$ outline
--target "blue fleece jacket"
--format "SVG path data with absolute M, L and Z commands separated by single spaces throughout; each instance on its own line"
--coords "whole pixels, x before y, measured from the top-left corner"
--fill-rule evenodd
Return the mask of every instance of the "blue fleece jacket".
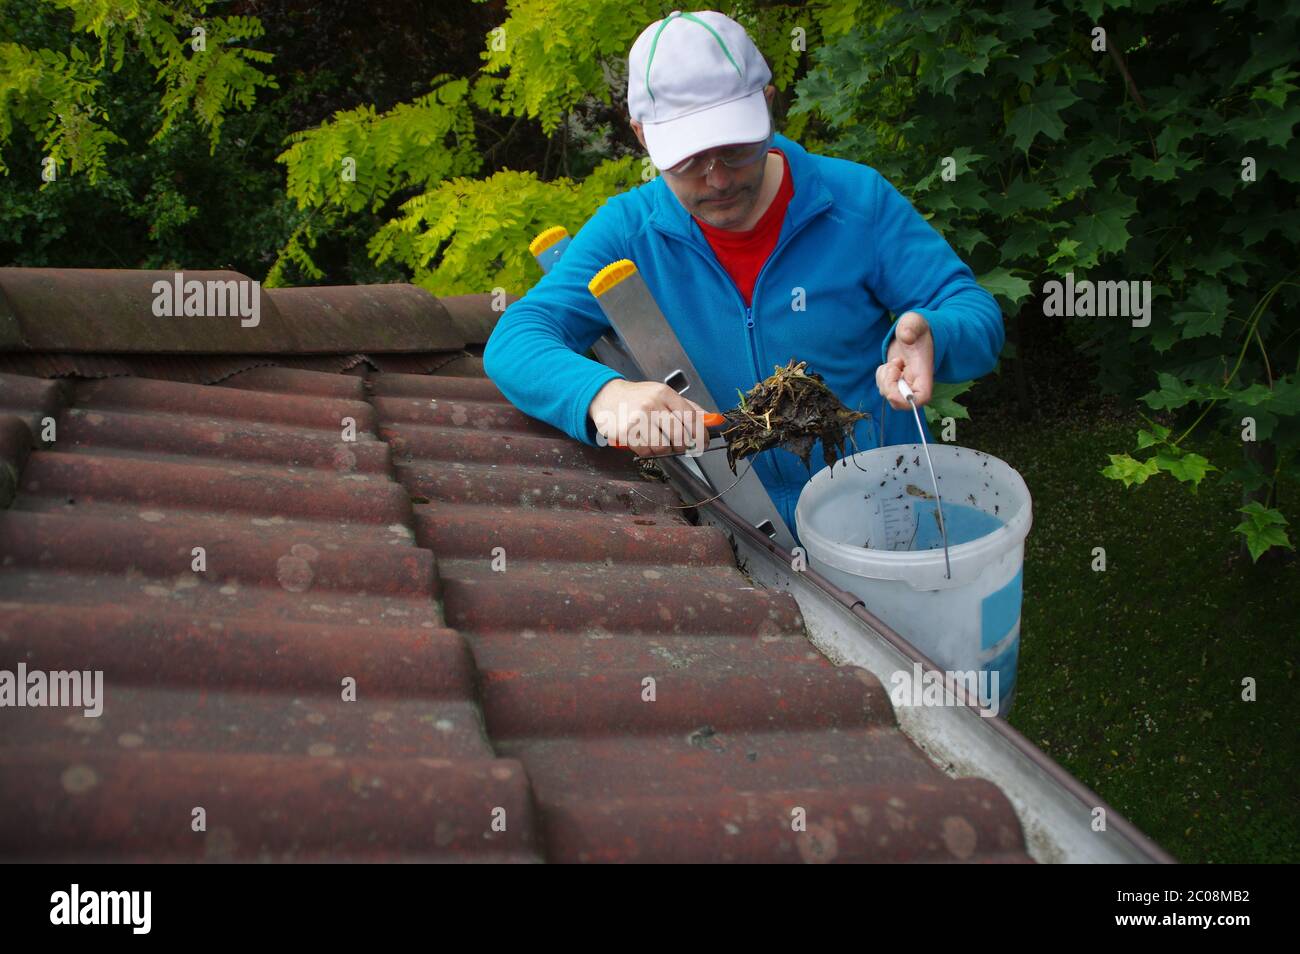
M 982 376 L 994 368 L 1005 334 L 999 306 L 941 236 L 888 181 L 870 166 L 813 154 L 779 133 L 774 142 L 788 158 L 794 190 L 775 248 L 758 276 L 749 308 L 697 225 L 661 178 L 607 200 L 577 234 L 552 270 L 504 312 L 485 347 L 485 372 L 516 407 L 593 446 L 598 435 L 587 409 L 602 385 L 621 374 L 583 354 L 611 327 L 587 286 L 599 268 L 623 258 L 633 261 L 720 409 L 734 407 L 739 395 L 793 358 L 807 362 L 848 407 L 873 415 L 858 424 L 854 435 L 861 451 L 880 445 L 881 402 L 874 375 L 885 357 L 897 317 L 914 310 L 928 321 L 935 343 L 935 380 L 954 383 Z M 779 447 L 753 456 L 753 467 L 793 533 L 795 505 L 810 473 L 798 456 Z M 912 414 L 885 406 L 884 444 L 914 443 L 920 438 Z M 825 466 L 819 441 L 809 460 L 814 474 Z

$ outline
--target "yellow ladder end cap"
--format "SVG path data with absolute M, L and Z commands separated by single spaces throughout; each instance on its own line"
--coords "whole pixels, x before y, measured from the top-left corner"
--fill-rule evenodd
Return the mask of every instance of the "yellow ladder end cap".
M 598 297 L 631 275 L 637 273 L 637 268 L 631 260 L 623 259 L 607 265 L 598 272 L 589 283 L 589 289 L 593 295 Z
M 540 233 L 530 242 L 529 251 L 535 257 L 568 236 L 567 228 L 561 226 L 551 226 Z

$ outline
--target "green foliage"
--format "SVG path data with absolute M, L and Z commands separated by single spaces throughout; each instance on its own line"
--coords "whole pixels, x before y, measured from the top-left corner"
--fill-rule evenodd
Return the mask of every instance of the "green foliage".
M 96 83 L 88 56 L 75 47 L 66 55 L 49 49 L 29 50 L 15 43 L 3 42 L 0 46 L 0 148 L 8 142 L 16 124 L 21 124 L 42 141 L 45 156 L 53 163 L 53 173 L 66 166 L 74 174 L 86 171 L 93 180 L 101 175 L 105 167 L 108 146 L 124 141 L 101 123 L 108 114 L 95 104 Z M 10 171 L 0 151 L 0 171 L 7 175 Z
M 468 81 L 452 80 L 444 75 L 433 79 L 434 90 L 410 103 L 400 104 L 381 115 L 370 105 L 336 113 L 330 120 L 313 129 L 290 135 L 291 146 L 278 158 L 288 169 L 287 193 L 302 208 L 332 207 L 348 212 L 379 209 L 395 192 L 411 188 L 426 189 L 447 177 L 477 171 L 481 161 L 475 148 L 472 118 L 467 107 Z
M 209 131 L 210 152 L 215 151 L 225 116 L 231 109 L 251 109 L 259 88 L 275 87 L 275 81 L 254 65 L 270 62 L 270 54 L 236 44 L 262 35 L 261 23 L 250 17 L 204 17 L 208 4 L 199 0 L 170 4 L 148 0 L 53 0 L 47 5 L 71 16 L 68 52 L 40 47 L 33 49 L 7 36 L 0 41 L 0 153 L 10 146 L 15 126 L 20 124 L 40 140 L 44 160 L 52 161 L 55 172 L 85 173 L 93 183 L 106 174 L 109 146 L 126 142 L 110 128 L 110 114 L 103 102 L 104 76 L 120 71 L 129 53 L 141 56 L 154 70 L 162 91 L 157 110 L 160 121 L 153 140 L 163 138 L 180 122 L 193 119 Z M 97 40 L 98 60 L 93 59 L 79 43 L 80 34 Z M 0 159 L 0 171 L 10 172 Z
M 1101 470 L 1105 476 L 1122 481 L 1126 487 L 1143 483 L 1150 477 L 1162 470 L 1167 471 L 1179 480 L 1191 482 L 1193 491 L 1209 471 L 1217 469 L 1202 456 L 1182 450 L 1177 440 L 1170 440 L 1171 429 L 1147 419 L 1150 429 L 1138 429 L 1136 447 L 1140 450 L 1156 447 L 1154 455 L 1140 462 L 1128 454 L 1110 454 L 1111 465 Z
M 957 383 L 934 382 L 931 400 L 923 408 L 929 423 L 941 422 L 945 418 L 950 417 L 956 420 L 971 418 L 966 407 L 958 403 L 956 399 L 973 387 L 975 382 L 968 381 Z
M 100 41 L 99 69 L 103 69 L 111 55 L 112 71 L 121 70 L 129 39 L 156 70 L 164 90 L 160 106 L 162 121 L 156 136 L 163 137 L 181 118 L 193 114 L 210 132 L 211 149 L 215 149 L 225 112 L 232 107 L 252 108 L 258 87 L 276 87 L 276 82 L 251 64 L 271 62 L 269 53 L 235 45 L 239 41 L 259 38 L 265 33 L 258 19 L 244 16 L 203 17 L 209 4 L 204 0 L 168 4 L 151 0 L 51 0 L 54 4 L 73 13 L 73 31 L 89 33 Z
M 1012 0 L 992 7 L 963 0 L 913 0 L 869 5 L 897 12 L 868 27 L 862 22 L 816 51 L 815 66 L 799 84 L 794 111 L 828 124 L 823 150 L 874 166 L 902 190 L 965 257 L 1008 314 L 1029 321 L 1064 321 L 1084 354 L 1097 359 L 1103 388 L 1141 400 L 1164 415 L 1189 415 L 1177 435 L 1145 430 L 1136 449 L 1147 457 L 1111 453 L 1105 475 L 1134 487 L 1163 472 L 1194 490 L 1213 472 L 1253 490 L 1273 486 L 1300 446 L 1300 341 L 1283 319 L 1300 305 L 1294 271 L 1300 239 L 1296 184 L 1300 174 L 1291 134 L 1300 112 L 1295 63 L 1300 10 L 1282 0 L 1198 2 L 1066 0 L 1048 5 Z M 1145 328 L 1121 318 L 1045 318 L 1037 291 L 1069 272 L 1079 279 L 1152 282 L 1152 318 Z M 1272 442 L 1278 467 L 1267 474 L 1253 461 L 1225 470 L 1187 449 L 1186 442 L 1201 424 L 1236 433 L 1245 415 L 1255 418 L 1259 440 Z M 1098 22 L 1106 29 L 1106 49 L 1095 48 Z
M 1111 465 L 1101 471 L 1105 476 L 1122 481 L 1126 487 L 1143 483 L 1150 477 L 1157 473 L 1159 468 L 1155 460 L 1139 461 L 1126 454 L 1110 454 Z
M 370 242 L 369 251 L 379 264 L 393 258 L 411 269 L 415 281 L 438 295 L 471 294 L 498 287 L 518 291 L 526 290 L 542 276 L 528 248 L 529 241 L 547 226 L 567 222 L 574 231 L 591 216 L 608 197 L 640 183 L 640 163 L 631 157 L 604 162 L 580 183 L 565 178 L 543 183 L 534 173 L 503 170 L 484 180 L 457 178 L 441 182 L 437 188 L 406 201 L 399 217 L 387 223 Z
M 506 20 L 484 37 L 483 70 L 471 80 L 439 77 L 435 93 L 378 115 L 370 106 L 339 113 L 323 125 L 291 136 L 291 146 L 280 158 L 289 171 L 288 194 L 307 215 L 285 244 L 266 282 L 270 285 L 288 283 L 296 273 L 312 280 L 324 277 L 311 255 L 320 235 L 366 214 L 377 216 L 375 231 L 366 246 L 375 264 L 398 263 L 411 271 L 415 281 L 443 295 L 500 286 L 521 294 L 541 275 L 525 248 L 536 232 L 559 221 L 577 227 L 608 197 L 642 182 L 631 158 L 603 154 L 604 146 L 588 133 L 588 152 L 577 164 L 594 170 L 579 183 L 565 178 L 545 182 L 533 173 L 499 168 L 480 180 L 465 177 L 482 169 L 475 144 L 476 111 L 538 122 L 546 135 L 568 132 L 575 109 L 594 100 L 608 104 L 625 91 L 627 51 L 643 28 L 672 11 L 669 3 L 560 0 L 510 0 Z M 825 0 L 812 4 L 748 4 L 730 13 L 748 28 L 774 69 L 774 85 L 782 89 L 792 81 L 804 51 L 828 36 L 848 30 L 856 4 Z M 356 182 L 343 180 L 339 165 L 347 156 L 356 159 Z
M 253 107 L 259 87 L 277 88 L 277 83 L 251 64 L 269 64 L 273 57 L 270 53 L 234 45 L 238 41 L 260 38 L 265 33 L 258 20 L 250 17 L 232 16 L 199 20 L 194 25 L 207 31 L 201 51 L 194 36 L 180 42 L 165 24 L 156 28 L 156 47 L 152 56 L 165 90 L 161 103 L 162 122 L 155 138 L 165 136 L 181 117 L 192 115 L 209 131 L 210 151 L 215 151 L 225 114 L 235 108 L 247 110 Z
M 639 33 L 649 24 L 668 15 L 677 6 L 663 0 L 509 0 L 507 19 L 485 37 L 484 66 L 474 85 L 474 104 L 485 111 L 538 120 L 547 135 L 556 131 L 567 113 L 589 96 L 610 104 L 613 89 L 626 90 L 627 54 Z M 819 0 L 810 4 L 745 3 L 725 12 L 746 27 L 773 69 L 773 85 L 783 91 L 791 82 L 804 51 L 796 48 L 795 28 L 802 28 L 801 43 L 806 50 L 849 28 L 865 0 Z
M 300 208 L 319 215 L 319 222 L 310 216 L 294 231 L 265 281 L 271 287 L 286 283 L 286 268 L 292 264 L 312 278 L 324 277 L 309 254 L 319 232 L 361 211 L 378 212 L 397 193 L 414 189 L 427 190 L 449 177 L 476 171 L 482 162 L 475 148 L 473 121 L 467 102 L 468 82 L 443 76 L 434 77 L 435 89 L 411 103 L 400 104 L 380 115 L 371 105 L 339 112 L 318 127 L 288 136 L 292 145 L 276 159 L 288 168 L 287 192 Z
M 0 263 L 27 267 L 232 268 L 260 277 L 291 230 L 295 212 L 283 195 L 283 176 L 272 161 L 306 97 L 320 88 L 317 77 L 303 77 L 284 93 L 261 96 L 256 109 L 228 112 L 215 151 L 211 148 L 211 133 L 194 114 L 181 114 L 165 137 L 156 137 L 160 121 L 158 73 L 134 40 L 124 43 L 121 69 L 94 72 L 101 53 L 93 35 L 73 31 L 73 14 L 41 0 L 6 0 L 0 13 L 0 42 L 41 55 L 49 54 L 85 62 L 86 77 L 95 80 L 89 103 L 112 117 L 98 124 L 113 136 L 105 151 L 103 172 L 93 180 L 74 164 L 56 166 L 57 180 L 42 182 L 46 153 L 42 135 L 30 135 L 23 121 L 15 124 L 2 152 L 11 174 L 0 177 Z M 65 72 L 51 69 L 39 77 L 54 83 Z M 23 108 L 50 100 L 46 97 L 22 97 Z M 59 116 L 46 117 L 37 110 L 37 122 L 50 121 L 57 132 Z M 16 74 L 1 69 L 0 83 Z M 64 120 L 72 113 L 60 107 Z
M 1257 501 L 1240 508 L 1240 512 L 1246 515 L 1246 519 L 1234 529 L 1245 537 L 1253 561 L 1258 561 L 1259 556 L 1269 549 L 1275 546 L 1294 550 L 1294 546 L 1289 539 L 1285 529 L 1287 522 L 1284 516 L 1276 510 L 1265 507 Z
M 474 103 L 487 111 L 539 120 L 545 134 L 555 133 L 564 115 L 589 95 L 611 102 L 609 71 L 626 72 L 626 55 L 639 32 L 649 23 L 664 16 L 673 9 L 671 5 L 653 0 L 587 0 L 583 2 L 550 2 L 546 0 L 510 0 L 506 20 L 486 37 L 482 72 L 475 84 Z

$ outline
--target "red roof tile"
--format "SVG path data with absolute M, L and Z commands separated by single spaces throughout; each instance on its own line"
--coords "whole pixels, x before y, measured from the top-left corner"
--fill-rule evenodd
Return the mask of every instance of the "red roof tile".
M 898 728 L 885 688 L 866 670 L 834 667 L 808 643 L 799 607 L 790 593 L 757 587 L 740 570 L 721 530 L 688 522 L 671 487 L 644 479 L 625 452 L 590 449 L 519 413 L 483 378 L 384 372 L 367 359 L 345 374 L 257 366 L 207 384 L 133 377 L 57 382 L 0 373 L 0 459 L 18 490 L 0 525 L 0 668 L 104 670 L 106 702 L 99 719 L 57 707 L 0 710 L 0 856 L 11 859 L 405 859 L 619 861 L 1029 860 L 1015 811 L 993 783 L 945 776 Z M 56 420 L 56 441 L 24 455 L 45 417 Z M 191 830 L 193 808 L 206 810 L 206 832 Z M 334 303 L 339 324 L 351 322 L 345 295 Z M 206 571 L 193 571 L 194 547 L 204 547 Z M 355 679 L 356 702 L 341 698 L 345 679 Z M 355 422 L 356 441 L 341 439 L 346 419 Z M 41 300 L 19 296 L 28 315 Z M 791 828 L 801 808 L 808 830 Z

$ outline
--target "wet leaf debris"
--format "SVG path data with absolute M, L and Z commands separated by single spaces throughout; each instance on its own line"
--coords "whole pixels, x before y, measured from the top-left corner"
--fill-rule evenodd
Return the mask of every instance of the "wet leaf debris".
M 723 413 L 727 421 L 720 432 L 727 441 L 727 459 L 732 472 L 736 473 L 736 461 L 774 447 L 782 447 L 799 457 L 811 473 L 810 456 L 815 442 L 821 440 L 824 459 L 828 467 L 844 456 L 847 443 L 857 450 L 853 430 L 858 421 L 872 417 L 869 413 L 853 411 L 846 407 L 825 383 L 821 375 L 807 370 L 807 363 L 792 358 L 785 367 L 775 366 L 775 373 L 757 384 L 748 393 L 742 394 L 739 406 Z

